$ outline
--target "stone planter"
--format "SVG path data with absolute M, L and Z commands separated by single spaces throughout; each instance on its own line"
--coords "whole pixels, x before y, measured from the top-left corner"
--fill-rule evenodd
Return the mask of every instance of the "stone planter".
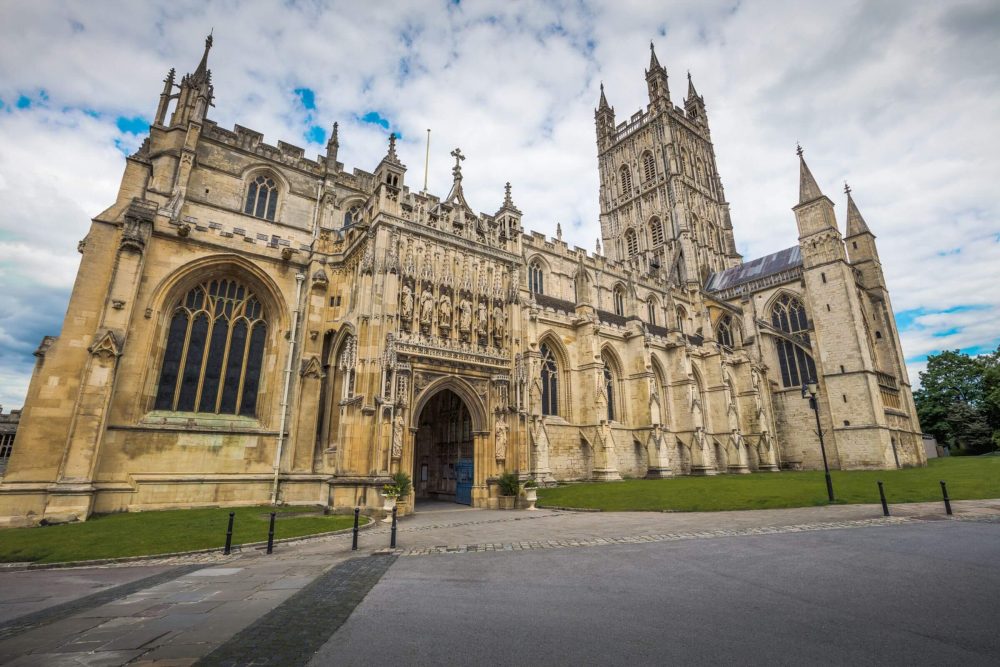
M 528 505 L 526 509 L 530 511 L 533 511 L 537 509 L 535 505 L 537 501 L 537 489 L 533 487 L 524 489 L 524 494 L 525 500 Z
M 396 508 L 397 500 L 397 496 L 388 496 L 382 493 L 383 503 L 383 510 L 386 514 L 386 516 L 383 520 L 383 522 L 391 522 L 392 511 Z
M 499 496 L 498 501 L 498 505 L 499 509 L 504 510 L 510 510 L 514 509 L 515 504 L 516 496 Z

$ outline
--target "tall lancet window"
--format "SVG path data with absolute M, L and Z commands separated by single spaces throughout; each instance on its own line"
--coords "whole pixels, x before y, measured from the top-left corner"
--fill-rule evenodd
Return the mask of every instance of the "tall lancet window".
M 274 222 L 278 197 L 278 188 L 274 179 L 266 175 L 259 175 L 249 183 L 244 211 L 245 214 L 269 220 Z
M 784 387 L 795 387 L 816 379 L 816 370 L 813 358 L 801 347 L 787 340 L 777 339 L 776 343 L 778 359 Z M 809 347 L 810 341 L 807 331 L 809 327 L 805 309 L 800 300 L 787 294 L 782 294 L 773 306 L 771 318 L 774 327 L 796 339 L 805 347 Z
M 164 410 L 255 416 L 267 333 L 267 323 L 262 305 L 249 288 L 232 279 L 216 279 L 191 289 L 175 307 L 169 327 L 155 404 L 155 409 Z
M 540 347 L 541 359 L 541 385 L 542 415 L 558 415 L 558 366 L 554 355 L 548 345 L 542 343 Z
M 606 357 L 602 359 L 603 363 L 603 372 L 604 390 L 607 402 L 607 420 L 610 422 L 616 420 L 616 403 L 615 399 L 616 381 L 615 373 L 611 362 Z
M 623 197 L 629 197 L 632 193 L 632 177 L 630 169 L 627 165 L 622 165 L 620 169 L 620 178 Z
M 544 294 L 544 277 L 542 267 L 540 261 L 534 260 L 529 265 L 528 273 L 529 283 L 529 289 L 532 294 Z

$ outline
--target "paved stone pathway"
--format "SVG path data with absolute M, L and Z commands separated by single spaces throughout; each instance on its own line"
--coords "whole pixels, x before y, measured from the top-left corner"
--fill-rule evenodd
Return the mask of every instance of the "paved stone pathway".
M 234 637 L 197 663 L 206 667 L 230 667 L 266 665 L 286 666 L 306 664 L 313 655 L 346 620 L 365 596 L 397 559 L 393 556 L 371 556 L 351 559 L 331 569 L 284 603 L 238 633 Z
M 892 506 L 893 516 L 885 519 L 878 505 L 852 505 L 759 511 L 704 513 L 588 513 L 547 510 L 498 512 L 434 503 L 418 506 L 417 513 L 399 521 L 397 549 L 388 556 L 370 557 L 388 551 L 389 524 L 381 524 L 360 533 L 360 550 L 352 553 L 350 533 L 276 546 L 274 556 L 252 548 L 225 558 L 219 554 L 168 557 L 138 563 L 71 570 L 0 571 L 0 610 L 31 610 L 0 624 L 0 665 L 191 665 L 204 658 L 207 664 L 251 664 L 235 651 L 244 645 L 263 655 L 271 645 L 282 647 L 280 664 L 303 664 L 311 642 L 328 637 L 398 555 L 410 558 L 425 555 L 523 551 L 627 545 L 882 526 L 913 525 L 930 520 L 948 521 L 940 502 Z M 1000 500 L 954 502 L 955 520 L 1000 522 Z M 291 644 L 304 647 L 296 654 Z M 94 594 L 95 584 L 106 588 Z

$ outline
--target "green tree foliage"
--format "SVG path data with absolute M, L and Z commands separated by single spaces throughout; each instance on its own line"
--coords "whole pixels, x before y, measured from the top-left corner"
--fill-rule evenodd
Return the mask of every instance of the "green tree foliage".
M 984 453 L 1000 447 L 1000 347 L 995 352 L 974 357 L 956 350 L 929 356 L 927 369 L 920 373 L 921 388 L 913 394 L 922 429 L 953 450 L 963 450 L 972 453 Z

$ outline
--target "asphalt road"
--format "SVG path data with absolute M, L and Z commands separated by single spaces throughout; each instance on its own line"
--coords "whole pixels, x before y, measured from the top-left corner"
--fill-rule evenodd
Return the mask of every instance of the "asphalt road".
M 431 664 L 721 664 L 1000 664 L 1000 523 L 940 521 L 896 526 L 555 550 L 400 557 L 313 659 L 310 665 Z

